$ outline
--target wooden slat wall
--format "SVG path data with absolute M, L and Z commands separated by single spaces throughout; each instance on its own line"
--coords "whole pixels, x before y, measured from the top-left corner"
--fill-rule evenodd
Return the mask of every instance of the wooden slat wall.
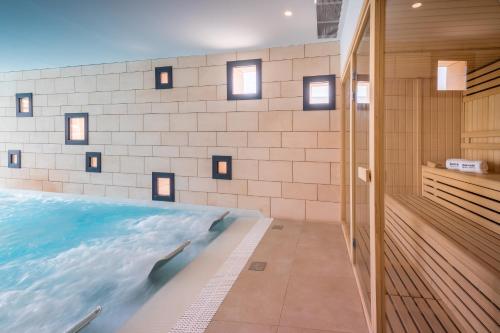
M 420 166 L 430 160 L 435 162 L 442 163 L 448 158 L 461 156 L 460 146 L 462 98 L 462 93 L 454 91 L 437 91 L 434 78 L 388 78 L 386 82 L 385 132 L 386 138 L 386 193 L 419 193 L 421 180 L 420 173 Z
M 437 83 L 435 78 L 425 80 L 423 86 L 423 98 L 422 129 L 422 165 L 428 161 L 432 161 L 444 164 L 447 158 L 459 157 L 461 155 L 460 146 L 461 122 L 462 100 L 462 92 L 458 91 L 437 91 L 436 86 Z
M 500 173 L 500 64 L 500 60 L 468 74 L 468 88 L 465 94 L 462 118 L 462 144 L 463 152 L 462 156 L 467 159 L 474 159 L 487 160 L 490 172 Z
M 414 130 L 417 121 L 418 113 L 414 106 L 414 100 L 418 99 L 417 90 L 418 79 L 386 79 L 385 99 L 386 103 L 385 112 L 385 123 L 386 153 L 385 157 L 386 171 L 386 192 L 391 193 L 416 193 L 418 186 L 418 182 L 415 157 L 414 150 L 418 147 L 417 136 Z

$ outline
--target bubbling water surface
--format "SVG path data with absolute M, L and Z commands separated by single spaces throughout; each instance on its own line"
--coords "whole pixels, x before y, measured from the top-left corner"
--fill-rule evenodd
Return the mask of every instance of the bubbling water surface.
M 216 209 L 190 210 L 167 207 L 143 206 L 126 203 L 103 202 L 55 196 L 37 195 L 32 193 L 0 192 L 0 332 L 64 332 L 100 304 L 104 310 L 83 332 L 114 332 L 160 287 L 193 259 L 234 220 L 229 218 L 214 232 L 208 232 L 211 220 L 222 211 Z M 191 240 L 192 244 L 162 269 L 160 276 L 153 281 L 148 280 L 147 276 L 154 262 L 174 249 L 185 240 Z

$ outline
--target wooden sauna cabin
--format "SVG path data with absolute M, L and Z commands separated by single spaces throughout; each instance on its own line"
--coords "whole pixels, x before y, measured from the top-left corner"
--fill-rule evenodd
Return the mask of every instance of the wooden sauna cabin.
M 386 169 L 393 170 L 386 181 L 384 249 L 385 261 L 385 331 L 393 332 L 500 332 L 500 98 L 500 59 L 468 72 L 465 91 L 438 92 L 432 81 L 420 80 L 388 80 L 386 95 L 398 96 L 397 91 L 402 83 L 405 94 L 399 94 L 400 98 L 411 96 L 410 128 L 404 142 L 408 142 L 414 158 L 391 159 L 390 152 L 386 156 Z M 488 173 L 483 174 L 450 170 L 443 167 L 446 158 L 458 158 L 487 161 Z M 391 113 L 386 111 L 386 135 L 391 141 Z M 389 149 L 394 142 L 388 141 Z

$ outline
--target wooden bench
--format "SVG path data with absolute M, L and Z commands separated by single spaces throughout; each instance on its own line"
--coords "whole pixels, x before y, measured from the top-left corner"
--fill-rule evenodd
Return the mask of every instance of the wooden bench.
M 410 195 L 386 196 L 385 254 L 386 258 L 386 286 L 387 294 L 386 311 L 388 319 L 389 331 L 400 332 L 454 331 L 463 332 L 500 332 L 500 236 L 496 217 L 500 212 L 498 208 L 500 188 L 494 176 L 459 175 L 455 172 L 444 170 L 429 170 L 423 169 L 423 192 L 425 197 Z
M 422 166 L 422 195 L 443 206 L 497 233 L 500 233 L 500 174 L 485 174 L 485 175 L 461 172 L 437 168 L 433 168 Z
M 386 309 L 386 332 L 462 332 L 463 328 L 456 322 L 455 318 L 448 313 L 445 308 L 442 301 L 437 294 L 421 275 L 409 262 L 401 249 L 404 247 L 399 238 L 390 231 L 386 232 L 385 243 Z
M 409 332 L 462 332 L 463 330 L 453 317 L 448 314 L 442 302 L 426 281 L 416 272 L 400 250 L 400 241 L 390 233 L 386 231 L 385 245 L 386 316 L 386 332 L 390 333 Z M 360 273 L 360 281 L 366 290 L 369 288 L 369 237 L 367 228 L 359 228 L 357 234 L 358 262 Z

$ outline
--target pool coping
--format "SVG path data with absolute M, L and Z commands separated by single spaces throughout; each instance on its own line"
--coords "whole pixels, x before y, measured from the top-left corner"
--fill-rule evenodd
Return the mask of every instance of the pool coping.
M 273 220 L 272 218 L 260 218 L 254 225 L 225 261 L 214 276 L 212 277 L 201 291 L 197 298 L 179 319 L 176 324 L 170 331 L 172 333 L 203 333 L 208 326 L 212 319 L 236 280 Z
M 259 217 L 259 219 L 249 218 L 241 218 L 236 221 L 204 250 L 197 258 L 177 274 L 166 284 L 127 321 L 118 332 L 122 333 L 140 333 L 144 332 L 157 333 L 200 333 L 204 332 L 227 294 L 237 278 L 272 221 L 272 218 Z

